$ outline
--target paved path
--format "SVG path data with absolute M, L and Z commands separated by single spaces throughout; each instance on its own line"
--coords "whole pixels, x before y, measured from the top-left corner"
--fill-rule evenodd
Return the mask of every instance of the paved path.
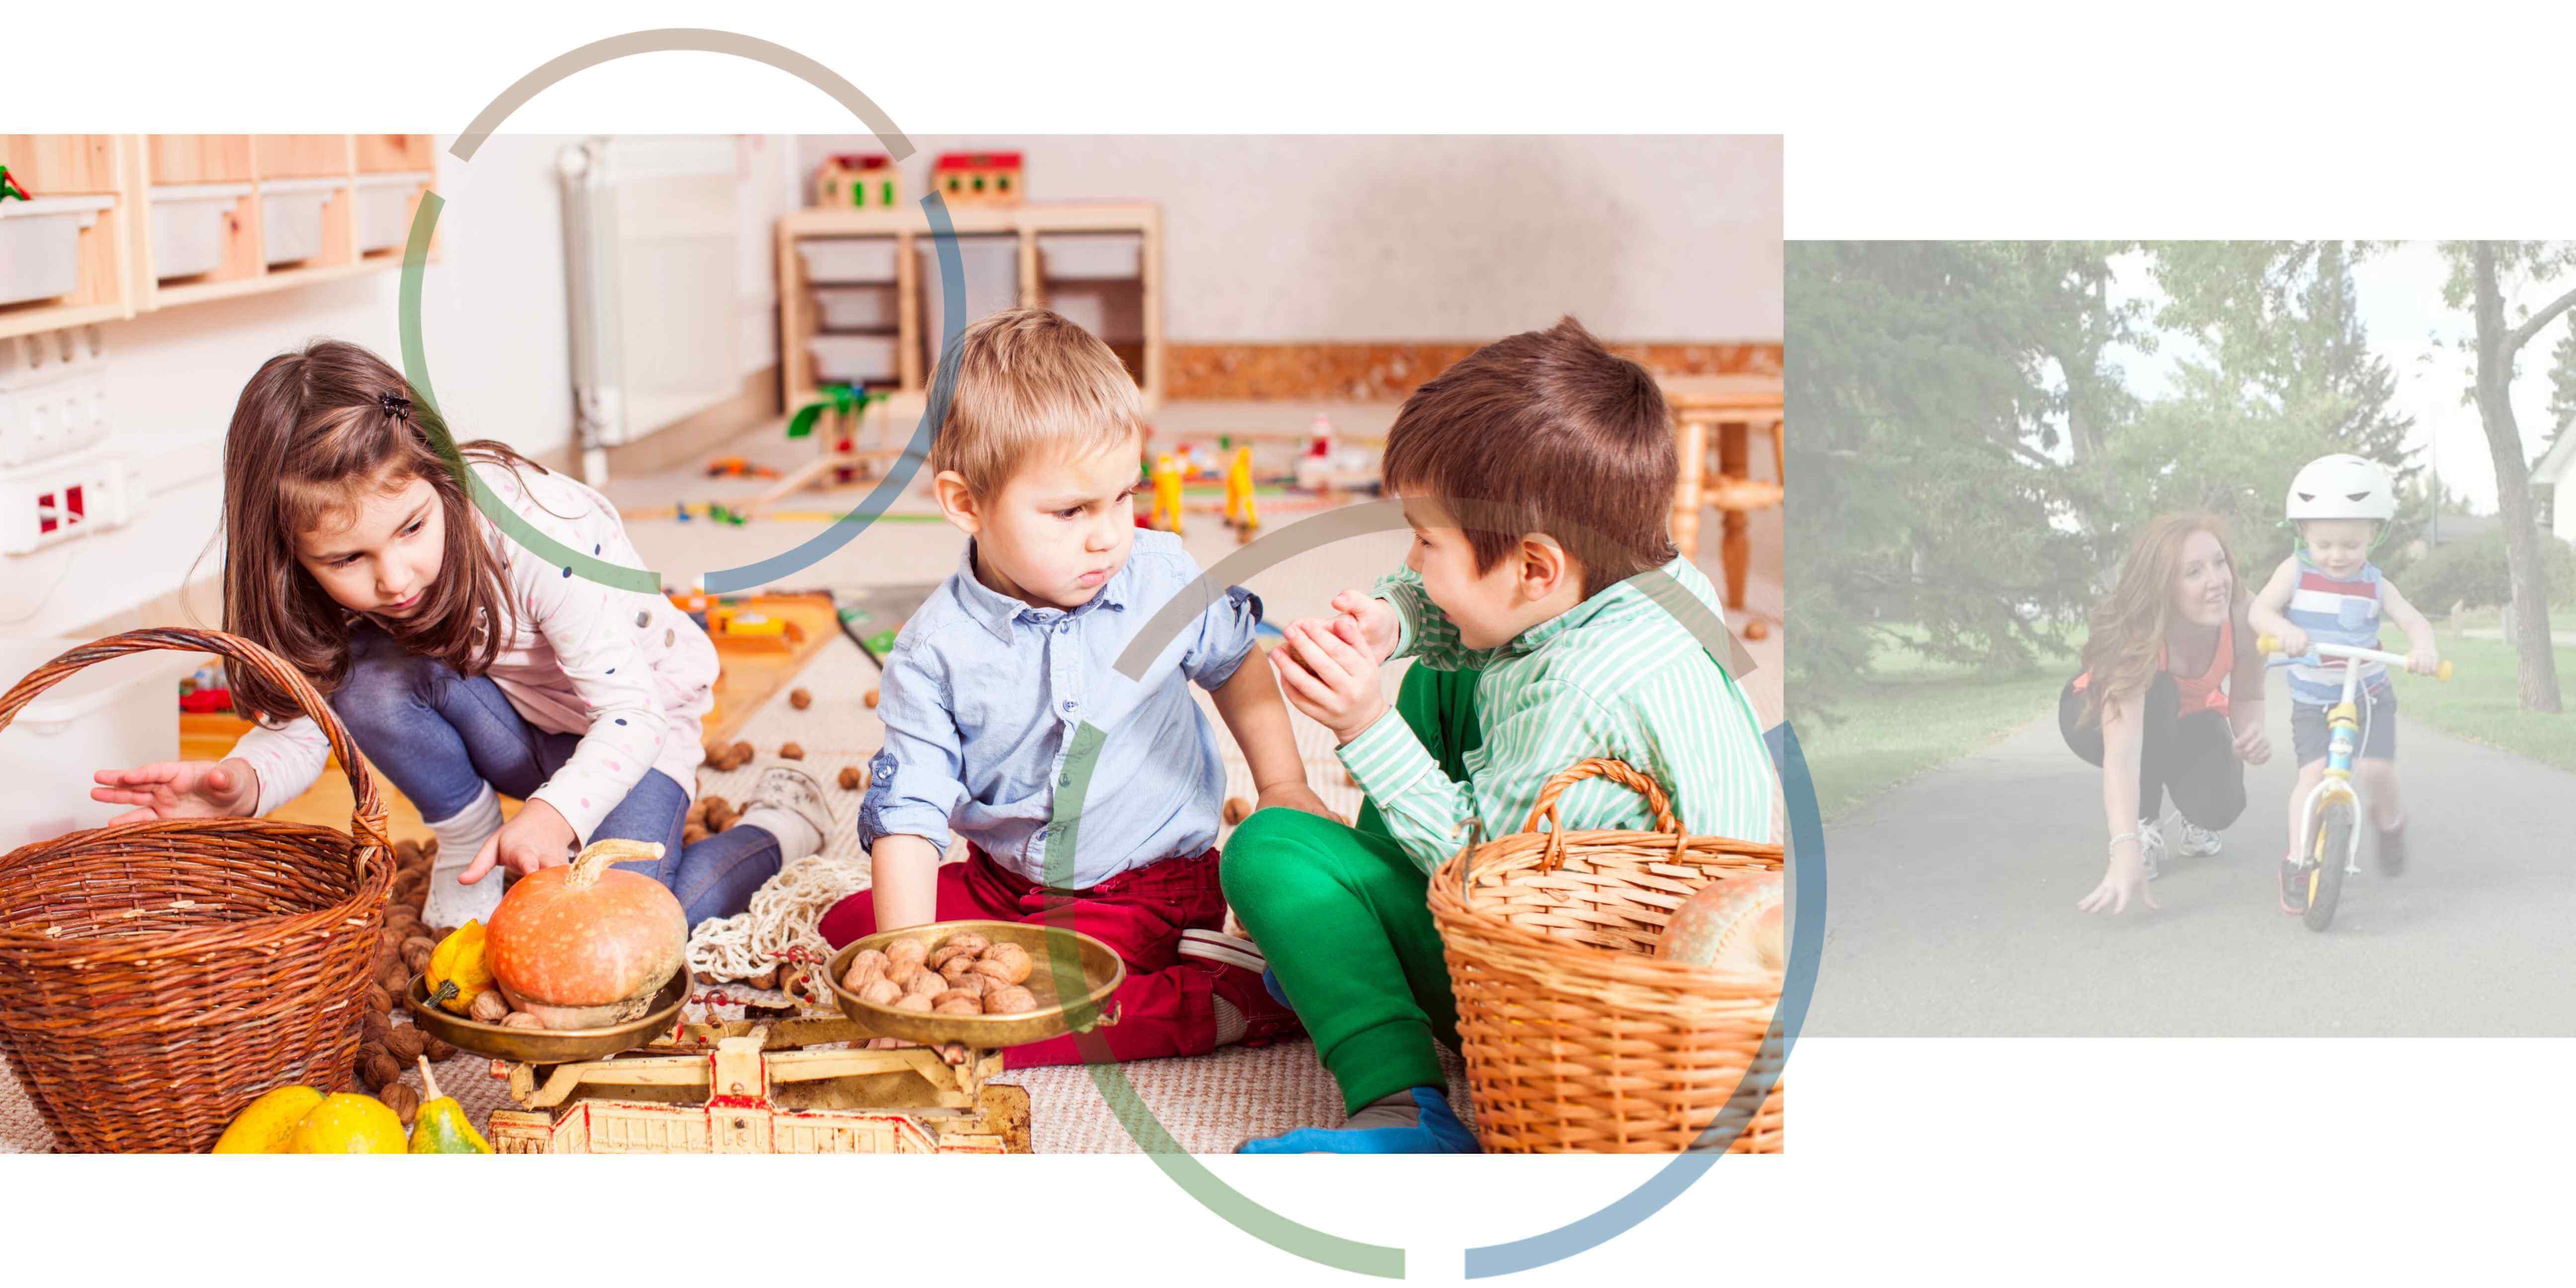
M 2215 857 L 2169 862 L 2154 888 L 2163 910 L 2087 917 L 2073 907 L 2100 879 L 2106 846 L 2098 772 L 2067 751 L 2051 714 L 1992 747 L 1917 778 L 1851 812 L 1827 829 L 1831 884 L 1825 951 L 1809 1033 L 1842 1036 L 2576 1036 L 2576 775 L 2445 735 L 2401 715 L 2398 762 L 2408 815 L 2410 867 L 2399 879 L 2380 878 L 2366 840 L 2362 875 L 2348 878 L 2333 928 L 2319 936 L 2277 910 L 2274 869 L 2287 841 L 2286 797 L 2293 778 L 2286 703 L 2267 703 L 2273 761 L 2248 770 L 2249 804 Z

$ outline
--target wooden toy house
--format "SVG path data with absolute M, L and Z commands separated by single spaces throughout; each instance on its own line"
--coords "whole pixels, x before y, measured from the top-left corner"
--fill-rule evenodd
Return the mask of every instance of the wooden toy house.
M 825 207 L 859 209 L 893 208 L 900 197 L 900 176 L 891 158 L 883 153 L 851 153 L 830 154 L 815 172 L 813 205 Z
M 948 205 L 1017 205 L 1024 195 L 1022 154 L 1016 151 L 946 153 L 937 157 L 932 180 Z

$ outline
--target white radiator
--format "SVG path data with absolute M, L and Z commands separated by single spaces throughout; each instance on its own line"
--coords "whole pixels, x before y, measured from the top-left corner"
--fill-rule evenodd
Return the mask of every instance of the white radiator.
M 558 160 L 564 207 L 574 410 L 585 475 L 595 486 L 605 481 L 605 449 L 634 441 L 736 395 L 742 387 L 742 269 L 747 193 L 744 141 L 736 136 L 706 137 L 604 137 L 565 147 Z

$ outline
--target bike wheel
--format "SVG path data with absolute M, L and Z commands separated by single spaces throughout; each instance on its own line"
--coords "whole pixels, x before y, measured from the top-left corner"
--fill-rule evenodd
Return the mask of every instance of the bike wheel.
M 2336 796 L 2321 802 L 2313 831 L 2317 845 L 2310 857 L 2308 904 L 2302 919 L 2311 931 L 2325 931 L 2332 921 L 2344 876 L 2344 868 L 2357 820 L 2356 802 L 2348 796 Z

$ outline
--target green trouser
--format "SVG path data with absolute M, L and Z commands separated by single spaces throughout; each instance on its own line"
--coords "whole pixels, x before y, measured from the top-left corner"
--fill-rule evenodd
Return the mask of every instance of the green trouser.
M 1256 812 L 1237 828 L 1224 848 L 1220 874 L 1229 905 L 1261 949 L 1316 1046 L 1318 1057 L 1340 1084 L 1348 1111 L 1414 1086 L 1446 1087 L 1434 1040 L 1457 1046 L 1455 1002 L 1437 931 L 1427 905 L 1428 876 L 1392 839 L 1374 802 L 1363 802 L 1356 826 L 1279 807 Z M 1395 709 L 1453 781 L 1465 781 L 1464 756 L 1482 742 L 1476 711 L 1477 670 L 1442 671 L 1415 664 L 1401 685 Z

